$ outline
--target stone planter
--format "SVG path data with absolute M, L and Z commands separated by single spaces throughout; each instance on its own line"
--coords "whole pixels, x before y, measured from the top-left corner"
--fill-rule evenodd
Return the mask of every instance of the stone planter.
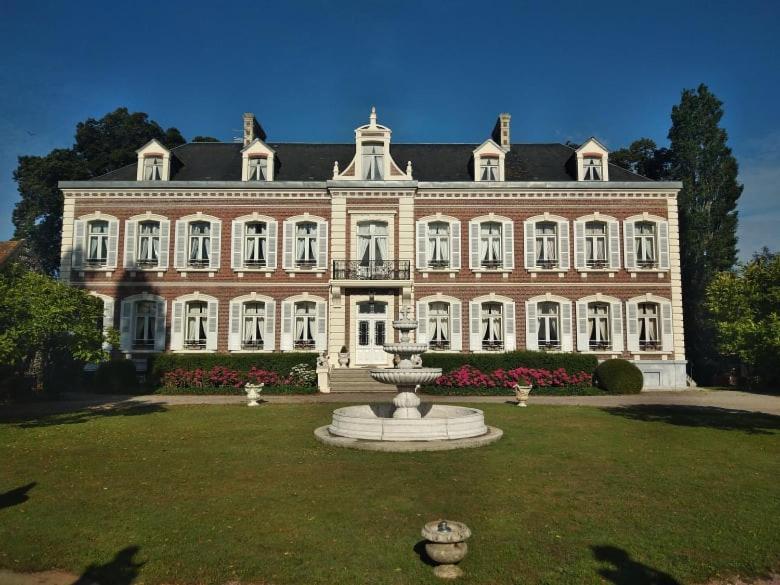
M 348 352 L 346 353 L 339 353 L 338 356 L 338 362 L 341 367 L 347 367 L 349 363 L 349 358 L 350 356 Z
M 426 553 L 430 559 L 439 564 L 434 569 L 434 574 L 439 578 L 452 579 L 462 576 L 463 572 L 457 565 L 466 556 L 468 549 L 466 541 L 471 535 L 470 529 L 464 524 L 460 522 L 443 520 L 426 523 L 422 530 L 422 535 L 427 541 L 425 547 Z
M 264 383 L 257 384 L 247 383 L 245 386 L 245 391 L 247 395 L 248 402 L 248 406 L 252 407 L 259 405 L 258 400 L 263 387 L 264 387 Z
M 526 402 L 528 398 L 532 388 L 530 385 L 526 386 L 518 384 L 517 383 L 514 387 L 517 402 L 517 406 L 521 407 L 525 407 L 527 406 Z

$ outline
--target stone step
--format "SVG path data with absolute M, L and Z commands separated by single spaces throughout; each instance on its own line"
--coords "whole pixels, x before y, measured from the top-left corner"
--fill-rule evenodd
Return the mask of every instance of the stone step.
M 380 383 L 371 378 L 370 373 L 368 368 L 337 368 L 331 371 L 330 382 L 331 392 L 336 393 L 357 393 L 366 392 L 375 393 L 379 392 L 384 393 L 394 393 L 396 389 L 392 386 Z

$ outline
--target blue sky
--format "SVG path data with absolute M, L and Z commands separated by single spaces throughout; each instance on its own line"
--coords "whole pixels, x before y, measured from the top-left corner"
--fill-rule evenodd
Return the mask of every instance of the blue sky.
M 197 0 L 154 3 L 120 2 L 49 2 L 2 0 L 0 10 L 0 240 L 12 236 L 11 212 L 18 197 L 12 174 L 19 154 L 45 154 L 52 148 L 72 145 L 75 123 L 122 106 L 147 113 L 164 126 L 177 126 L 187 138 L 201 133 L 229 141 L 240 132 L 242 111 L 253 111 L 262 122 L 271 140 L 349 142 L 373 104 L 397 142 L 477 142 L 487 137 L 499 111 L 512 112 L 512 140 L 518 142 L 580 141 L 593 134 L 613 149 L 645 135 L 665 144 L 671 110 L 682 89 L 704 82 L 725 102 L 725 123 L 745 187 L 740 206 L 740 249 L 743 259 L 764 244 L 780 250 L 780 42 L 780 3 L 776 2 L 462 2 L 458 1 L 332 2 L 209 2 Z

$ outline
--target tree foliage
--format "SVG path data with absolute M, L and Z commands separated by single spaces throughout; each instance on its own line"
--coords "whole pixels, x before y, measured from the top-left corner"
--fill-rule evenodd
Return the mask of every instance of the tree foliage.
M 199 135 L 192 138 L 190 142 L 220 142 L 220 140 L 216 138 L 209 136 L 201 136 Z
M 43 156 L 20 156 L 13 178 L 17 182 L 20 198 L 13 212 L 14 237 L 25 239 L 32 255 L 37 258 L 36 264 L 46 273 L 55 274 L 59 268 L 63 201 L 62 194 L 56 185 L 63 180 L 87 180 L 136 161 L 136 150 L 155 137 L 170 149 L 186 142 L 176 128 L 164 129 L 144 113 L 131 113 L 125 108 L 119 108 L 98 119 L 91 118 L 77 125 L 74 145 L 70 148 L 56 149 Z
M 641 175 L 656 180 L 666 180 L 670 178 L 670 151 L 666 148 L 658 148 L 655 142 L 648 138 L 641 138 L 631 143 L 628 147 L 614 151 L 610 155 L 609 162 Z
M 736 357 L 752 371 L 764 385 L 780 384 L 780 366 L 777 361 L 780 354 L 780 255 L 774 254 L 765 249 L 762 253 L 755 255 L 753 259 L 734 272 L 721 272 L 715 276 L 706 291 L 706 306 L 712 316 L 717 334 L 718 349 L 725 355 Z

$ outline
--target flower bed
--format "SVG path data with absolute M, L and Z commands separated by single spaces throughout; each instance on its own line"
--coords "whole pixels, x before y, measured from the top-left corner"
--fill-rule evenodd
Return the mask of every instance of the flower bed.
M 285 375 L 253 366 L 246 372 L 219 365 L 213 366 L 209 369 L 201 368 L 190 369 L 178 368 L 164 372 L 161 379 L 161 387 L 157 392 L 163 394 L 243 394 L 245 383 L 264 384 L 263 393 L 270 394 L 316 393 L 316 372 L 306 364 L 297 364 Z

